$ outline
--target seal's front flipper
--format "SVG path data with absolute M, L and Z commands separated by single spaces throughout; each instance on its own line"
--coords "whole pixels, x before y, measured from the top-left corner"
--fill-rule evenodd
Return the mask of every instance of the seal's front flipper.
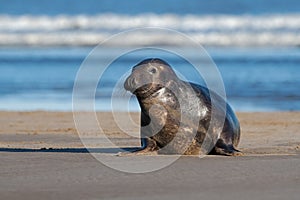
M 242 156 L 243 154 L 243 153 L 233 147 L 233 145 L 229 144 L 225 144 L 223 140 L 222 139 L 218 139 L 218 140 L 214 148 L 211 153 L 212 154 L 224 155 L 229 156 Z
M 244 154 L 238 150 L 237 150 L 233 148 L 227 147 L 229 148 L 223 148 L 215 147 L 213 154 L 214 153 L 219 155 L 234 156 L 241 156 Z
M 120 152 L 116 155 L 119 156 L 124 156 L 141 155 L 157 155 L 158 153 L 158 149 L 159 149 L 156 143 L 156 141 L 150 138 L 142 138 L 142 147 L 139 149 L 135 150 L 131 152 Z

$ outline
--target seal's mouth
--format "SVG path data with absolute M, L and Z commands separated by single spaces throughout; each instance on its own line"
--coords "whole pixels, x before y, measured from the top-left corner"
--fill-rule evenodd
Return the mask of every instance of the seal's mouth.
M 158 84 L 148 84 L 144 86 L 136 89 L 133 93 L 134 94 L 138 97 L 146 98 L 152 95 L 156 92 L 162 88 L 163 88 L 163 86 Z
M 151 94 L 151 92 L 154 88 L 152 84 L 149 84 L 145 85 L 136 89 L 135 89 L 133 93 L 137 95 L 144 95 L 148 93 Z
M 126 80 L 124 84 L 124 86 L 125 90 L 129 91 L 133 94 L 139 97 L 141 97 L 145 98 L 151 95 L 155 92 L 162 88 L 164 86 L 158 85 L 160 84 L 155 84 L 151 83 L 145 84 L 139 87 L 138 87 L 135 79 L 129 76 Z

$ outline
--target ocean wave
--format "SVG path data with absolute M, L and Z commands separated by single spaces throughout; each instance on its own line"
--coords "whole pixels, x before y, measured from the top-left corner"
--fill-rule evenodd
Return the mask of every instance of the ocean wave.
M 156 14 L 148 14 L 132 16 L 128 15 L 106 14 L 92 16 L 83 15 L 69 16 L 64 15 L 54 16 L 22 16 L 0 15 L 0 45 L 28 45 L 49 46 L 72 45 L 78 46 L 91 45 L 96 45 L 106 39 L 113 34 L 130 29 L 145 27 L 159 27 L 172 29 L 186 34 L 194 39 L 203 45 L 226 46 L 295 46 L 300 45 L 300 14 L 272 15 L 209 15 L 205 16 L 191 15 L 182 16 L 171 14 L 158 15 Z M 176 35 L 167 35 L 163 33 L 149 33 L 146 31 L 141 31 L 119 41 L 117 40 L 111 45 L 137 45 L 142 44 L 146 41 L 150 44 L 175 45 L 184 45 L 183 41 L 178 39 Z

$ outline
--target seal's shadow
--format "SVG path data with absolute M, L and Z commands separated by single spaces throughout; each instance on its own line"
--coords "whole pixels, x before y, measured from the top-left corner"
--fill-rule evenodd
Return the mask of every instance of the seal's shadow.
M 0 152 L 16 152 L 14 153 L 23 152 L 42 152 L 65 153 L 108 153 L 115 154 L 120 152 L 121 151 L 125 151 L 123 152 L 130 151 L 134 151 L 140 148 L 141 147 L 132 147 L 128 148 L 92 148 L 88 149 L 84 148 L 43 148 L 39 149 L 23 148 L 0 148 Z

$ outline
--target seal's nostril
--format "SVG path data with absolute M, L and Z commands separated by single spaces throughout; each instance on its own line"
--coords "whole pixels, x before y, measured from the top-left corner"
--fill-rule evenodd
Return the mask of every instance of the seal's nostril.
M 133 78 L 131 80 L 131 85 L 133 88 L 136 84 L 136 80 L 137 79 Z
M 125 80 L 124 86 L 125 90 L 131 91 L 135 88 L 136 84 L 136 79 L 130 76 Z
M 131 84 L 131 78 L 129 77 L 125 80 L 124 85 L 125 90 L 130 90 Z

